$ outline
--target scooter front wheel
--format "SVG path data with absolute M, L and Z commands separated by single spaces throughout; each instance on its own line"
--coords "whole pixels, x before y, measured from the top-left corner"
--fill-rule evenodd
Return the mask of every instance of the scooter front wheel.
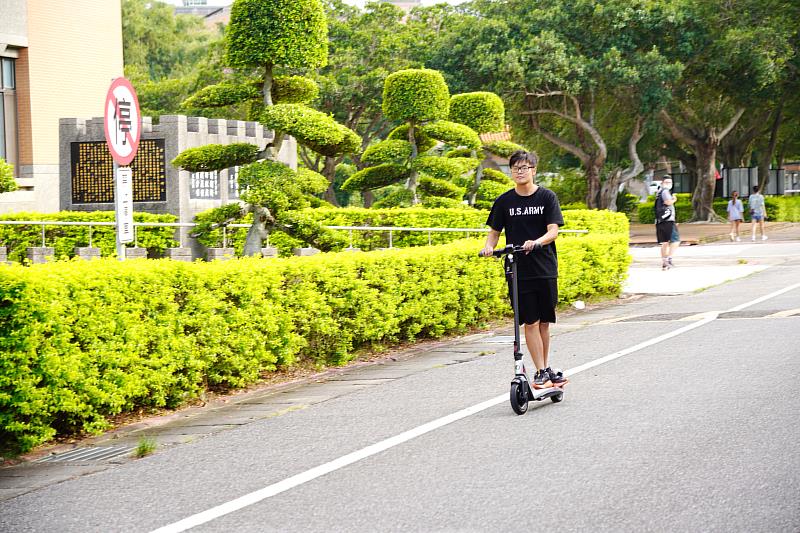
M 515 381 L 511 383 L 510 396 L 510 401 L 512 408 L 516 414 L 521 415 L 527 411 L 528 405 L 528 400 L 525 389 L 520 382 Z

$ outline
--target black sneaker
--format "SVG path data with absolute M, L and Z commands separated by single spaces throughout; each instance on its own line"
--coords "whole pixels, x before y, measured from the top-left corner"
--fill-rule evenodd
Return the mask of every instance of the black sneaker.
M 555 371 L 549 367 L 545 371 L 547 372 L 550 380 L 554 386 L 558 386 L 563 384 L 567 382 L 567 378 L 563 374 L 561 370 Z
M 538 370 L 535 375 L 533 381 L 533 387 L 537 389 L 546 388 L 552 386 L 550 379 L 549 374 L 546 370 Z

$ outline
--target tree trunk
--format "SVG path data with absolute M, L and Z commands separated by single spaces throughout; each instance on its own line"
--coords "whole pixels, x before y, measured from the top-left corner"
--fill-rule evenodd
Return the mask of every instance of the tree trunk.
M 472 186 L 468 192 L 468 205 L 473 206 L 475 205 L 478 189 L 479 189 L 483 174 L 483 162 L 482 160 L 475 172 L 474 181 Z M 478 157 L 476 150 L 472 150 L 471 157 L 476 158 Z
M 273 65 L 266 65 L 265 70 L 263 88 L 263 102 L 265 107 L 272 106 L 273 104 L 272 96 L 271 91 L 272 91 L 273 75 Z
M 363 203 L 365 208 L 370 208 L 373 204 L 375 200 L 373 192 L 371 190 L 367 190 L 362 192 L 363 199 Z
M 678 124 L 666 110 L 660 110 L 659 115 L 675 140 L 690 147 L 696 159 L 696 171 L 697 175 L 696 184 L 692 199 L 693 213 L 692 221 L 722 222 L 721 218 L 713 212 L 713 201 L 716 184 L 716 162 L 717 150 L 721 142 L 734 128 L 745 112 L 745 108 L 739 108 L 726 126 L 721 129 L 709 124 L 704 124 L 701 129 L 696 128 L 692 129 Z M 685 114 L 692 115 L 691 111 Z
M 584 164 L 584 169 L 586 174 L 587 188 L 586 204 L 588 209 L 598 209 L 601 189 L 600 173 L 601 165 L 596 160 L 592 159 Z
M 629 167 L 624 169 L 618 168 L 608 174 L 601 187 L 600 198 L 600 208 L 612 211 L 617 211 L 617 197 L 619 192 L 620 184 L 626 184 L 637 176 L 644 170 L 644 166 L 639 158 L 637 146 L 643 135 L 642 127 L 644 119 L 640 116 L 637 116 L 634 127 L 628 142 L 628 150 L 631 163 Z
M 784 101 L 781 99 L 775 112 L 775 117 L 771 126 L 769 142 L 759 162 L 759 188 L 761 192 L 765 191 L 769 178 L 770 165 L 772 162 L 778 140 L 778 133 L 782 122 Z
M 601 209 L 606 209 L 613 212 L 617 212 L 617 205 L 616 203 L 622 170 L 617 168 L 606 176 L 606 180 L 601 183 L 598 206 Z
M 412 169 L 406 183 L 406 188 L 412 192 L 412 205 L 418 205 L 420 201 L 417 195 L 416 188 L 417 190 L 418 172 Z M 415 123 L 411 121 L 409 125 L 408 136 L 409 143 L 412 145 L 412 153 L 410 158 L 410 162 L 412 166 L 419 153 L 415 137 Z
M 253 222 L 247 233 L 244 249 L 244 256 L 253 256 L 261 253 L 261 249 L 263 245 L 263 241 L 268 236 L 267 225 L 275 222 L 268 209 L 264 207 L 253 205 L 251 207 L 254 217 Z
M 713 209 L 713 201 L 716 182 L 716 169 L 715 165 L 716 155 L 716 144 L 712 142 L 707 142 L 697 146 L 696 154 L 697 160 L 697 180 L 692 199 L 693 216 L 692 221 L 722 222 L 721 218 L 717 216 Z
M 335 206 L 340 208 L 340 205 L 336 196 L 334 187 L 335 173 L 338 158 L 326 156 L 322 171 L 321 173 L 328 179 L 329 186 L 324 195 L 324 199 Z

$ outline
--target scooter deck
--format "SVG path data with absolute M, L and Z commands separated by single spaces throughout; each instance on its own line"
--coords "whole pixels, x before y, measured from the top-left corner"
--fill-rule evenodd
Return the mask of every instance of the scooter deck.
M 569 380 L 565 380 L 564 382 L 558 383 L 552 383 L 548 386 L 542 387 L 538 387 L 532 383 L 531 382 L 531 387 L 535 390 L 546 390 L 552 388 L 557 388 L 562 389 L 566 386 L 565 385 L 569 383 Z

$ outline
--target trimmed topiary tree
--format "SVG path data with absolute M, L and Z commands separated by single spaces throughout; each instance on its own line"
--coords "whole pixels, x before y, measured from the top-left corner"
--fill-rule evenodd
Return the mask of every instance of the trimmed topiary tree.
M 504 105 L 499 96 L 490 92 L 473 92 L 453 95 L 450 102 L 450 113 L 449 117 L 451 121 L 467 126 L 479 134 L 502 131 L 505 127 L 505 114 Z M 479 196 L 484 203 L 487 192 L 500 190 L 498 186 L 480 187 L 486 171 L 482 162 L 475 171 L 472 181 L 468 186 L 467 198 L 469 205 L 475 206 Z M 506 141 L 496 141 L 482 145 L 483 155 L 493 154 L 508 158 L 515 150 L 525 150 L 522 146 Z M 478 158 L 477 149 L 473 149 L 470 156 Z M 502 183 L 497 176 L 493 175 L 491 180 Z M 510 180 L 504 180 L 510 184 Z
M 445 158 L 439 153 L 433 153 L 433 148 L 439 143 L 456 148 L 465 148 L 468 156 L 482 147 L 477 133 L 469 126 L 445 120 L 450 110 L 449 90 L 440 72 L 428 69 L 406 69 L 387 76 L 384 86 L 382 107 L 386 118 L 402 123 L 391 132 L 386 140 L 374 144 L 365 150 L 361 160 L 370 166 L 355 173 L 343 183 L 342 189 L 348 191 L 361 191 L 378 189 L 402 182 L 405 190 L 396 190 L 377 204 L 397 206 L 449 202 L 432 198 L 449 199 L 458 203 L 465 193 L 459 179 L 479 166 L 480 161 L 475 157 Z
M 189 171 L 208 171 L 243 165 L 239 172 L 240 197 L 253 213 L 253 222 L 246 239 L 244 255 L 260 254 L 263 241 L 271 229 L 278 228 L 307 242 L 323 246 L 333 240 L 321 237 L 326 230 L 322 227 L 297 226 L 291 212 L 312 205 L 312 195 L 327 190 L 327 180 L 319 174 L 308 171 L 296 171 L 277 160 L 284 138 L 291 135 L 301 144 L 325 156 L 334 156 L 359 151 L 361 143 L 360 137 L 328 116 L 307 106 L 319 93 L 314 80 L 296 75 L 276 75 L 276 69 L 303 70 L 324 66 L 327 59 L 327 24 L 322 2 L 318 0 L 236 0 L 231 10 L 231 20 L 226 32 L 226 59 L 228 64 L 240 72 L 234 77 L 239 83 L 227 82 L 204 88 L 184 102 L 185 107 L 217 107 L 246 102 L 250 103 L 250 116 L 275 132 L 273 141 L 263 148 L 246 144 L 210 145 L 186 150 L 173 160 L 174 165 Z M 232 216 L 227 205 L 219 217 L 226 220 Z

